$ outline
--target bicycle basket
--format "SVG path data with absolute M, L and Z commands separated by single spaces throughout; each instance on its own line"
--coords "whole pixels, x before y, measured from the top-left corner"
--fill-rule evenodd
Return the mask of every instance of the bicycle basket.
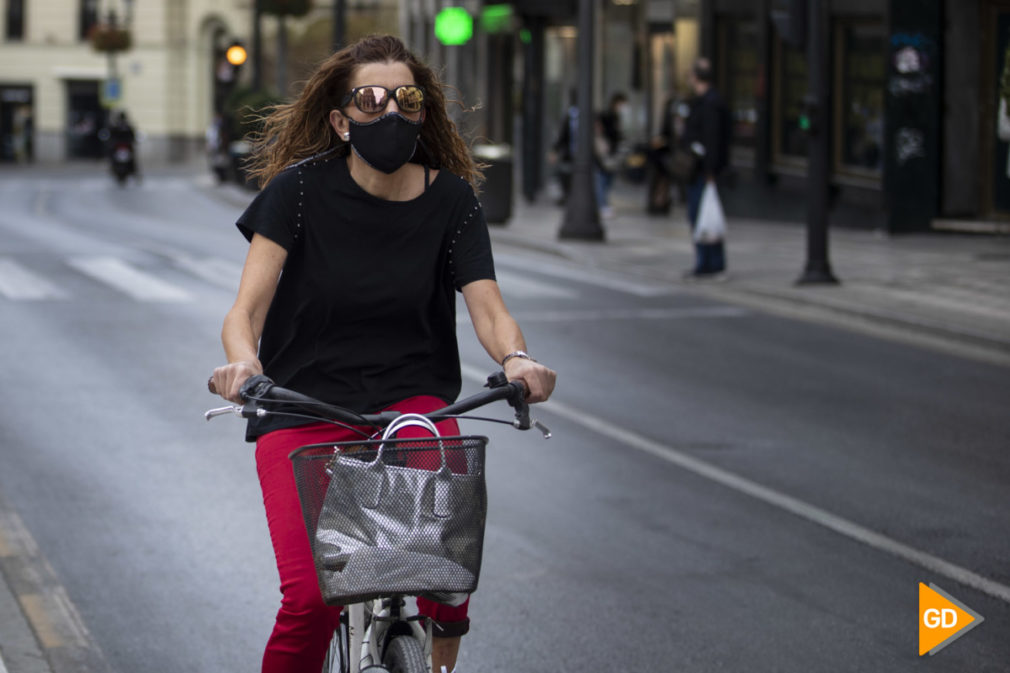
M 448 593 L 472 593 L 476 588 L 480 571 L 487 504 L 484 470 L 486 436 L 354 441 L 304 446 L 291 454 L 296 483 L 323 598 L 330 605 L 346 605 L 390 594 L 425 595 L 444 602 Z

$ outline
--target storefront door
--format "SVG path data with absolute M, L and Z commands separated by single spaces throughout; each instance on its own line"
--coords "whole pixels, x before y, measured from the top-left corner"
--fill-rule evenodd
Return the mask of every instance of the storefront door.
M 28 86 L 0 86 L 0 161 L 13 161 L 20 162 L 31 161 L 33 157 L 34 121 L 32 88 Z
M 100 103 L 100 81 L 73 80 L 66 83 L 67 91 L 67 153 L 69 158 L 101 158 L 104 154 L 103 144 L 98 135 L 107 122 L 107 113 Z

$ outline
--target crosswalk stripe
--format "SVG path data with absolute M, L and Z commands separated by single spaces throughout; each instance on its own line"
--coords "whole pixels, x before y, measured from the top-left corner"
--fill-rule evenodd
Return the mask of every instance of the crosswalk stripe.
M 13 260 L 0 258 L 0 294 L 12 300 L 34 300 L 65 299 L 69 296 L 60 289 L 41 277 L 25 268 Z
M 189 273 L 210 283 L 226 289 L 237 290 L 242 272 L 242 265 L 228 260 L 217 258 L 198 258 L 181 255 L 177 255 L 173 259 L 176 265 Z
M 643 320 L 679 320 L 741 318 L 753 315 L 746 309 L 730 306 L 712 306 L 708 307 L 605 309 L 585 309 L 534 311 L 517 310 L 511 314 L 523 324 L 530 322 L 620 321 Z M 462 314 L 457 317 L 457 323 L 470 323 L 468 314 Z
M 533 280 L 517 273 L 502 271 L 499 267 L 496 271 L 497 281 L 503 293 L 521 298 L 544 297 L 569 299 L 579 296 L 576 291 L 549 284 L 543 281 Z
M 69 259 L 68 264 L 82 273 L 107 284 L 141 301 L 167 301 L 174 302 L 191 300 L 191 295 L 183 289 L 143 272 L 120 259 L 113 257 L 83 257 Z
M 565 262 L 552 260 L 546 263 L 543 259 L 534 259 L 514 254 L 495 252 L 496 274 L 503 265 L 513 269 L 532 272 L 566 280 L 598 286 L 611 290 L 643 297 L 659 297 L 683 293 L 668 283 L 631 280 L 618 274 L 596 268 L 587 269 L 571 265 Z

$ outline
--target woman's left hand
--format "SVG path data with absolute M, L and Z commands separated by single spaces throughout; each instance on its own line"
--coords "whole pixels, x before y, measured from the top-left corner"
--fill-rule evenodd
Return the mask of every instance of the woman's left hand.
M 514 357 L 505 362 L 504 370 L 508 380 L 521 380 L 527 388 L 527 402 L 533 403 L 546 401 L 553 392 L 556 382 L 557 373 L 546 366 L 529 359 Z

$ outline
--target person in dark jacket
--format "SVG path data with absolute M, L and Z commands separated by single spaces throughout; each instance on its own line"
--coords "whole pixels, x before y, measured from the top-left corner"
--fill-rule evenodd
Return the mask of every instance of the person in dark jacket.
M 118 147 L 125 146 L 129 152 L 128 167 L 127 174 L 135 176 L 135 179 L 140 180 L 140 170 L 139 163 L 136 158 L 136 143 L 137 139 L 136 132 L 125 111 L 119 111 L 114 114 L 108 127 L 101 132 L 100 136 L 106 143 L 108 156 L 114 165 L 116 160 L 115 153 Z
M 689 104 L 690 110 L 679 145 L 697 155 L 695 171 L 687 190 L 688 204 L 688 217 L 693 231 L 697 223 L 702 195 L 707 184 L 714 183 L 728 165 L 730 134 L 730 121 L 728 107 L 722 97 L 712 84 L 713 72 L 711 62 L 706 58 L 699 58 L 694 64 L 689 75 L 689 84 L 694 94 Z M 724 240 L 712 243 L 695 243 L 696 258 L 694 268 L 686 274 L 697 279 L 724 273 L 726 266 Z
M 623 110 L 628 107 L 628 97 L 622 92 L 616 92 L 611 96 L 608 108 L 597 115 L 597 125 L 595 130 L 594 155 L 596 166 L 596 193 L 601 215 L 605 217 L 612 217 L 612 208 L 610 204 L 610 194 L 615 177 L 621 167 L 624 138 L 622 123 Z

